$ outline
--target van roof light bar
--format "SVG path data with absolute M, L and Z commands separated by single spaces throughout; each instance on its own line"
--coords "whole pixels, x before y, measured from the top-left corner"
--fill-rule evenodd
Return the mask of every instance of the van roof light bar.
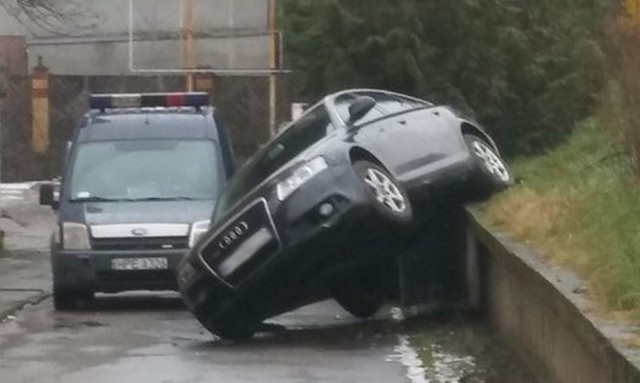
M 103 112 L 107 109 L 132 108 L 171 107 L 194 107 L 198 109 L 209 104 L 209 97 L 207 93 L 201 92 L 191 92 L 187 93 L 153 93 L 131 94 L 95 94 L 90 96 L 89 103 L 90 109 L 96 109 Z

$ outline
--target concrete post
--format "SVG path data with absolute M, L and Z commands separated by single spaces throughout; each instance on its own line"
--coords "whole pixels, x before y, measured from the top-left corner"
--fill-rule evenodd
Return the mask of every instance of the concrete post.
M 459 207 L 454 207 L 427 213 L 428 217 L 417 235 L 402 250 L 399 260 L 399 273 L 400 301 L 403 306 L 421 306 L 468 307 L 468 285 L 475 285 L 475 275 L 473 271 L 467 271 L 467 266 L 477 270 L 476 263 L 477 259 L 466 254 L 469 249 L 465 249 L 466 219 L 463 208 Z M 473 300 L 478 299 L 474 295 Z
M 479 263 L 478 245 L 474 231 L 468 224 L 465 232 L 466 236 L 465 241 L 465 270 L 467 303 L 471 309 L 479 309 L 481 302 L 480 261 Z
M 193 89 L 198 92 L 205 92 L 209 94 L 210 100 L 213 103 L 213 95 L 215 84 L 215 77 L 213 73 L 204 71 L 195 73 L 193 79 Z M 205 70 L 210 68 L 202 66 L 197 68 Z
M 277 26 L 277 0 L 269 0 L 268 17 L 270 40 L 269 44 L 270 62 L 270 69 L 274 71 L 278 69 L 279 61 L 278 54 L 279 56 L 278 48 L 279 40 Z M 277 77 L 275 73 L 271 73 L 269 76 L 269 126 L 270 138 L 273 138 L 276 134 L 277 87 Z
M 184 42 L 183 63 L 184 67 L 187 71 L 186 76 L 186 91 L 191 93 L 194 89 L 194 73 L 189 72 L 195 68 L 194 53 L 194 41 L 193 37 L 194 13 L 194 7 L 193 0 L 183 0 L 184 17 L 183 24 L 184 25 L 183 32 L 185 40 Z
M 43 65 L 42 61 L 42 57 L 39 57 L 37 66 L 33 68 L 31 79 L 32 89 L 32 142 L 33 150 L 37 153 L 45 153 L 49 147 L 49 125 L 50 121 L 49 116 L 49 97 L 48 68 Z
M 2 182 L 2 158 L 4 154 L 2 150 L 3 145 L 4 119 L 4 100 L 6 96 L 7 90 L 7 85 L 6 68 L 0 66 L 0 182 Z M 0 246 L 2 244 L 0 239 Z M 1 232 L 0 230 L 0 234 L 4 234 Z

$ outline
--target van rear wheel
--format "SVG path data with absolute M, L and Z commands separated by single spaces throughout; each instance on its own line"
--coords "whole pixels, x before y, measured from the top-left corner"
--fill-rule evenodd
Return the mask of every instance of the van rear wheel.
M 73 310 L 77 308 L 78 302 L 83 301 L 88 301 L 93 300 L 94 296 L 94 292 L 89 292 L 66 290 L 60 290 L 54 288 L 53 297 L 53 301 L 55 310 L 60 311 L 69 311 Z

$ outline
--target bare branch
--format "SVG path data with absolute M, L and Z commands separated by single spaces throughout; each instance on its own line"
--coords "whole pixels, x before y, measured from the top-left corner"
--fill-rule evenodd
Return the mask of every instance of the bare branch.
M 90 4 L 82 0 L 1 0 L 0 4 L 7 12 L 10 15 L 27 27 L 34 26 L 47 33 L 58 35 L 67 35 L 73 33 L 74 31 L 95 28 L 100 20 L 100 16 L 94 13 L 90 8 Z

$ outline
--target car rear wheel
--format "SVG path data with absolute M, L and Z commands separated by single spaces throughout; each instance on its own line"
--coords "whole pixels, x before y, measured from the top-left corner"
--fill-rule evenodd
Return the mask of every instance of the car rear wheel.
M 475 162 L 476 166 L 474 175 L 472 181 L 474 184 L 474 190 L 481 198 L 495 192 L 504 189 L 513 184 L 513 176 L 508 166 L 491 145 L 490 145 L 475 135 L 465 134 L 464 139 Z
M 332 290 L 332 295 L 334 299 L 339 305 L 353 316 L 364 319 L 372 316 L 381 308 L 384 303 L 385 295 L 382 281 L 382 277 L 376 268 L 364 267 L 362 271 L 350 273 L 335 280 Z
M 392 175 L 379 165 L 368 161 L 358 161 L 353 165 L 360 179 L 372 200 L 375 211 L 384 218 L 395 223 L 404 224 L 411 222 L 412 218 L 412 207 L 404 189 Z
M 384 297 L 380 289 L 375 288 L 375 289 L 368 291 L 347 291 L 335 292 L 333 296 L 336 302 L 349 313 L 358 318 L 365 319 L 374 315 L 382 306 L 384 302 Z

